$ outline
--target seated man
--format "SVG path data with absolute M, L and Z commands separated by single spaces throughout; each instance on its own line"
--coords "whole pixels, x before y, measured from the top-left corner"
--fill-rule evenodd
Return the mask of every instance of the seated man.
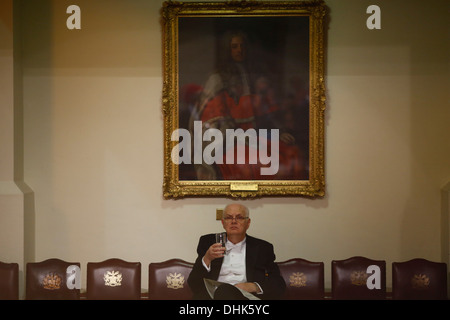
M 249 211 L 245 206 L 238 204 L 230 204 L 225 207 L 222 219 L 222 224 L 227 234 L 226 249 L 219 243 L 215 243 L 215 234 L 208 234 L 201 237 L 197 249 L 198 256 L 188 279 L 188 283 L 194 294 L 194 299 L 211 299 L 206 289 L 203 279 L 206 278 L 229 284 L 220 286 L 215 292 L 214 299 L 246 299 L 236 287 L 251 293 L 261 299 L 279 299 L 284 292 L 286 285 L 275 262 L 275 257 L 273 245 L 263 240 L 248 236 L 246 232 L 250 225 Z

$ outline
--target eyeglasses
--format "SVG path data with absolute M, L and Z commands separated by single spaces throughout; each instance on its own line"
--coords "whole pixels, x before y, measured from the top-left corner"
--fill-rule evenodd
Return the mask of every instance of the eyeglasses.
M 234 217 L 232 216 L 226 215 L 224 218 L 225 221 L 228 222 L 233 222 L 231 221 L 236 220 L 238 222 L 243 222 L 243 221 L 248 219 L 248 217 L 243 217 L 245 216 L 238 215 Z

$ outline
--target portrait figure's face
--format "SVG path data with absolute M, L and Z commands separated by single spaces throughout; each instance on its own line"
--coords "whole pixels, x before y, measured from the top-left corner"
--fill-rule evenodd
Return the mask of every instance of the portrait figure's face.
M 242 62 L 245 60 L 246 50 L 245 43 L 244 39 L 240 36 L 233 36 L 230 43 L 231 53 L 231 58 L 236 62 Z

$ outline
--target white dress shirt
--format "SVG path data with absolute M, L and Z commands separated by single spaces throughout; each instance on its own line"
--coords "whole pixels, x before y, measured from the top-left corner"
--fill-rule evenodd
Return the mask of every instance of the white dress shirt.
M 244 240 L 236 244 L 234 244 L 228 240 L 226 243 L 226 253 L 224 257 L 219 276 L 218 281 L 228 283 L 234 285 L 238 283 L 246 282 L 246 266 L 245 262 L 246 250 L 246 240 L 244 237 Z
M 246 238 L 240 242 L 234 245 L 231 241 L 227 240 L 226 245 L 226 253 L 224 257 L 220 272 L 217 281 L 227 283 L 234 285 L 240 283 L 247 282 L 246 275 Z M 210 273 L 210 266 L 207 266 L 202 258 L 203 265 Z M 262 289 L 259 284 L 255 282 L 255 284 L 259 287 L 260 291 L 259 294 L 262 294 Z

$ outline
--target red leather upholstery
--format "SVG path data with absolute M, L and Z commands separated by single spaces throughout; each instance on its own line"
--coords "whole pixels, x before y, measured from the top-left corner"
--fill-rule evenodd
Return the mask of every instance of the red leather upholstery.
M 192 299 L 192 292 L 188 285 L 187 280 L 194 264 L 180 259 L 172 259 L 158 263 L 149 263 L 149 273 L 148 298 L 154 300 L 187 300 Z
M 26 300 L 76 300 L 80 298 L 80 289 L 69 289 L 67 286 L 67 268 L 72 265 L 80 266 L 80 262 L 68 262 L 58 259 L 49 259 L 44 261 L 27 263 L 26 272 Z
M 286 289 L 285 294 L 282 299 L 285 300 L 291 300 L 312 299 L 316 300 L 324 298 L 324 262 L 313 262 L 299 258 L 295 258 L 282 262 L 277 262 L 280 272 L 286 283 Z
M 384 260 L 373 260 L 365 257 L 357 256 L 342 260 L 332 260 L 332 299 L 339 299 L 364 300 L 381 299 L 385 299 L 386 295 L 386 264 Z M 367 268 L 371 265 L 377 265 L 380 269 L 380 289 L 369 289 L 367 285 L 367 278 L 371 276 L 371 274 L 367 274 Z
M 115 258 L 113 258 L 100 262 L 88 262 L 87 266 L 86 297 L 89 300 L 137 300 L 141 298 L 141 262 L 130 262 Z
M 19 267 L 17 263 L 8 263 L 0 262 L 0 300 L 19 300 Z
M 447 299 L 447 264 L 439 262 L 434 262 L 424 259 L 418 258 L 403 262 L 392 262 L 392 298 L 395 299 L 414 300 L 418 299 L 423 300 L 443 300 Z

